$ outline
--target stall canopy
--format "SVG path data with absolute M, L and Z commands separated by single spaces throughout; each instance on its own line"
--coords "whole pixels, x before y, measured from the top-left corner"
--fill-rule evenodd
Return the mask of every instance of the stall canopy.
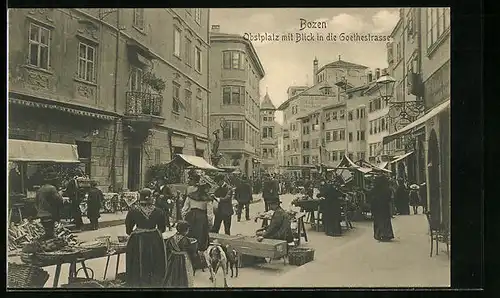
M 394 157 L 396 158 L 389 163 L 395 163 L 402 160 L 410 155 L 414 153 L 414 151 L 411 151 L 411 152 L 401 155 Z
M 338 168 L 342 168 L 344 167 L 348 169 L 351 169 L 356 170 L 363 173 L 367 173 L 371 171 L 372 171 L 372 169 L 367 167 L 360 166 L 356 164 L 345 155 L 344 155 L 338 166 Z
M 172 160 L 171 162 L 176 162 L 181 161 L 197 169 L 205 170 L 224 171 L 220 169 L 215 167 L 210 164 L 204 159 L 201 157 L 189 155 L 180 154 L 176 154 Z
M 80 163 L 78 155 L 77 147 L 76 145 L 68 144 L 45 142 L 23 140 L 9 139 L 8 142 L 8 157 L 9 161 L 38 162 L 74 163 Z
M 375 171 L 382 172 L 391 173 L 391 171 L 387 169 L 383 168 L 381 168 L 378 166 L 372 164 L 366 161 L 362 160 L 361 162 L 360 160 L 360 166 L 373 169 Z
M 386 168 L 389 163 L 387 162 L 383 162 L 377 165 L 377 167 L 381 169 L 386 169 Z
M 432 109 L 421 117 L 401 129 L 400 130 L 388 135 L 383 138 L 383 144 L 386 144 L 415 128 L 417 128 L 421 126 L 430 119 L 449 108 L 450 104 L 450 100 L 449 99 Z

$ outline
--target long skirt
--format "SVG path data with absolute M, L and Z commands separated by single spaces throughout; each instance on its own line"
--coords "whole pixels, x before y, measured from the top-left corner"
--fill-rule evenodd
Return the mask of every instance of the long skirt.
M 204 251 L 208 248 L 209 244 L 209 226 L 207 212 L 206 210 L 196 209 L 191 209 L 186 215 L 186 221 L 190 224 L 190 229 L 188 235 L 189 238 L 193 238 L 197 240 L 198 246 L 198 251 Z
M 341 236 L 342 233 L 341 222 L 340 216 L 336 214 L 331 214 L 323 213 L 323 221 L 325 234 L 329 236 Z
M 172 252 L 168 261 L 167 271 L 167 275 L 165 283 L 165 287 L 193 287 L 194 283 L 194 276 L 193 267 L 191 261 L 187 252 Z
M 128 241 L 126 257 L 126 278 L 127 284 L 131 287 L 138 287 L 142 288 L 155 287 L 160 287 L 163 283 L 165 279 L 167 266 L 165 246 L 163 238 L 160 232 L 156 229 L 148 230 L 136 229 L 131 235 Z
M 373 221 L 374 237 L 376 240 L 387 241 L 393 239 L 394 237 L 391 220 L 390 216 L 387 216 L 383 217 L 375 217 Z

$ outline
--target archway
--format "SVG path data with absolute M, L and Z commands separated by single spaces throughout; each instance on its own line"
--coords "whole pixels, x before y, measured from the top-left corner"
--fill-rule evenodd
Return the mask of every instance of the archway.
M 440 182 L 439 171 L 440 157 L 438 140 L 436 134 L 435 130 L 432 130 L 429 137 L 428 146 L 428 166 L 429 179 L 427 183 L 429 187 L 429 211 L 431 212 L 431 216 L 433 220 L 432 225 L 435 226 L 439 226 L 441 222 L 441 215 L 440 192 Z

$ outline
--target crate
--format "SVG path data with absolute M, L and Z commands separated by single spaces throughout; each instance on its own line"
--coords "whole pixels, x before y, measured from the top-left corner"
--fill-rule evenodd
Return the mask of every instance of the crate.
M 254 237 L 243 237 L 239 239 L 232 240 L 230 243 L 231 247 L 237 251 L 241 255 L 246 255 L 258 257 L 269 258 L 277 259 L 286 256 L 287 252 L 287 243 L 286 241 L 270 239 L 263 239 L 261 242 L 257 241 L 257 237 L 253 236 Z
M 305 264 L 314 260 L 314 256 L 315 250 L 311 248 L 292 248 L 288 253 L 288 261 L 290 265 L 301 266 Z

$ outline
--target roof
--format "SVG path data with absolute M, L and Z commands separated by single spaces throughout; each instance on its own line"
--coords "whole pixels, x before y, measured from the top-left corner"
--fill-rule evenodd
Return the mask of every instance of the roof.
M 321 67 L 317 72 L 318 73 L 324 69 L 327 68 L 348 68 L 363 69 L 367 69 L 368 67 L 363 65 L 350 62 L 339 59 L 339 60 L 329 63 Z
M 238 42 L 246 44 L 250 51 L 252 55 L 251 56 L 256 63 L 258 71 L 263 78 L 265 76 L 265 72 L 261 62 L 259 58 L 251 41 L 250 41 L 246 39 L 242 36 L 237 34 L 219 33 L 210 32 L 210 43 L 215 42 Z
M 277 110 L 282 110 L 288 107 L 289 103 L 294 99 L 300 96 L 301 95 L 307 95 L 307 92 L 317 86 L 325 87 L 325 83 L 318 83 L 312 86 L 308 87 L 307 88 L 307 89 L 300 92 L 293 96 L 289 98 L 278 107 Z M 295 87 L 297 86 L 291 86 L 293 87 L 289 87 L 289 89 Z
M 272 102 L 269 96 L 267 90 L 266 93 L 264 97 L 262 102 L 260 104 L 260 109 L 263 110 L 276 110 L 276 108 L 274 104 Z
M 45 142 L 24 140 L 12 139 L 8 139 L 8 160 L 11 161 L 40 162 L 74 163 L 80 163 L 76 145 L 59 143 Z

